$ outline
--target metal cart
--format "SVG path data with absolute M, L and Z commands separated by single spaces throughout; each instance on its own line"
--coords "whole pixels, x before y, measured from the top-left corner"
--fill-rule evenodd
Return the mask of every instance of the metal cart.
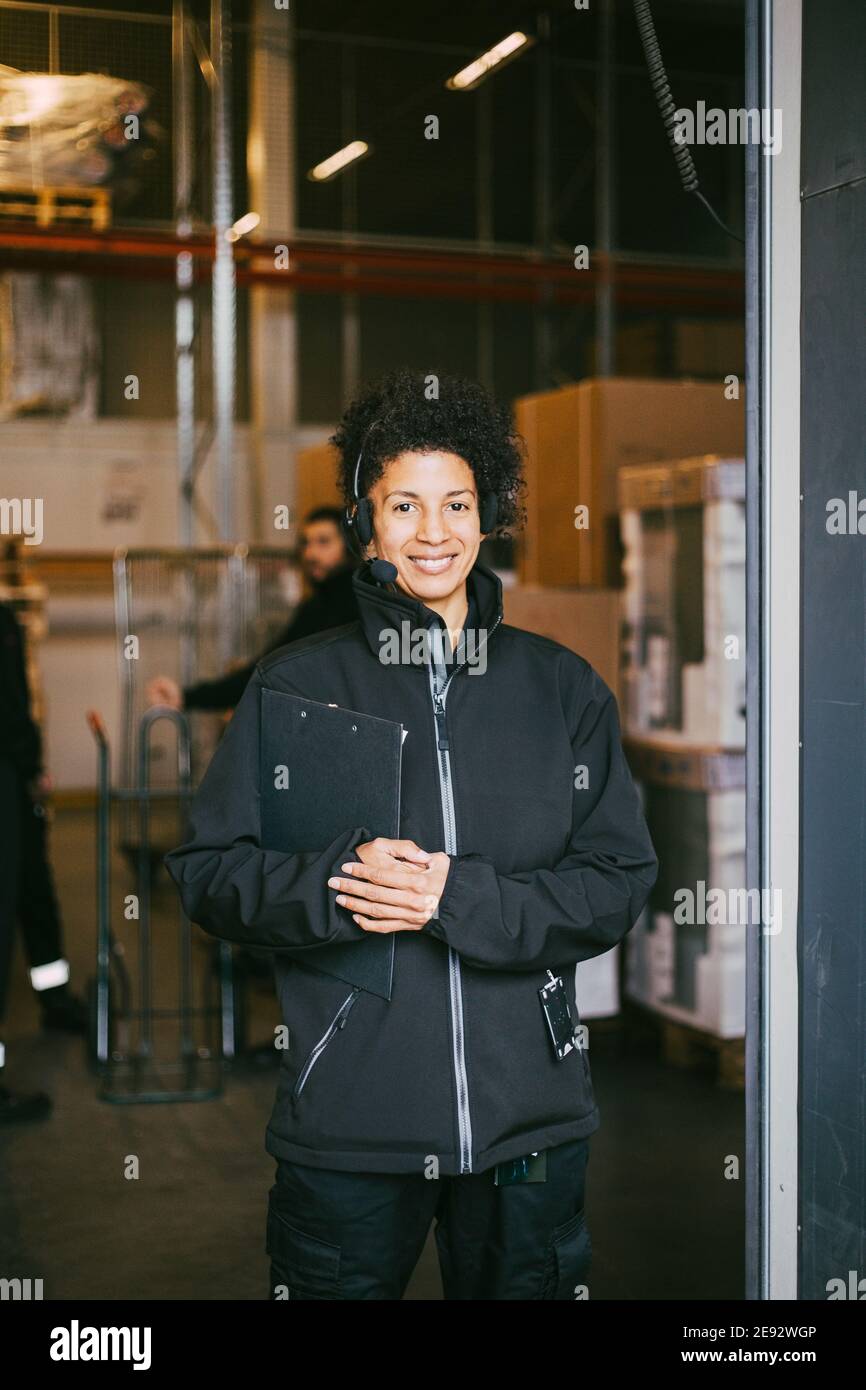
M 151 821 L 156 808 L 167 808 L 181 822 L 191 793 L 189 728 L 182 713 L 160 706 L 145 712 L 138 725 L 136 783 L 113 789 L 109 740 L 103 718 L 93 710 L 86 716 L 98 749 L 97 861 L 97 974 L 90 987 L 91 1020 L 90 1054 L 100 1080 L 99 1097 L 112 1103 L 149 1103 L 213 1099 L 223 1091 L 224 1063 L 236 1054 L 236 1021 L 230 945 L 208 945 L 199 973 L 194 969 L 193 930 L 171 886 L 170 909 L 160 916 L 159 937 L 155 936 L 152 900 L 160 885 L 168 886 L 168 875 L 152 849 Z M 112 900 L 112 809 L 116 806 L 135 817 L 138 833 L 135 871 L 120 908 Z M 174 725 L 177 749 L 177 784 L 153 789 L 150 783 L 150 754 L 153 729 L 162 720 Z M 172 954 L 177 981 L 173 999 L 168 981 Z M 134 956 L 137 986 L 133 985 L 129 963 Z
M 116 637 L 120 697 L 116 786 L 108 735 L 103 717 L 92 711 L 87 718 L 98 748 L 98 919 L 97 974 L 91 985 L 90 1058 L 99 1076 L 101 1098 L 115 1103 L 205 1099 L 221 1093 L 227 1063 L 242 1051 L 246 1032 L 246 996 L 230 945 L 207 937 L 186 919 L 162 861 L 165 852 L 185 839 L 187 802 L 222 733 L 222 716 L 205 711 L 188 717 L 167 705 L 147 709 L 147 680 L 160 673 L 173 673 L 181 686 L 222 673 L 231 662 L 250 660 L 283 625 L 300 594 L 300 577 L 288 535 L 286 547 L 227 545 L 204 548 L 117 549 L 113 562 Z M 117 873 L 129 881 L 121 902 L 112 898 L 112 855 Z

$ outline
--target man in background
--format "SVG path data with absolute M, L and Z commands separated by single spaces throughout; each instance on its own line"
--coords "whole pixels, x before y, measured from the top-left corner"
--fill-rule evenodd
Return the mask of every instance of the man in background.
M 258 661 L 277 648 L 327 629 L 354 621 L 359 616 L 351 580 L 356 564 L 348 549 L 342 526 L 342 513 L 337 507 L 320 507 L 310 512 L 303 522 L 300 546 L 300 564 L 312 591 L 311 595 L 300 603 L 290 623 L 254 660 L 215 679 L 202 681 L 183 689 L 169 676 L 157 676 L 147 685 L 148 703 L 166 705 L 175 709 L 220 710 L 233 709 L 239 701 Z

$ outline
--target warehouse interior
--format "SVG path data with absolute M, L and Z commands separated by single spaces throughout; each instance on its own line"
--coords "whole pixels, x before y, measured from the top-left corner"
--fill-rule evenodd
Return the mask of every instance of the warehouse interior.
M 510 407 L 526 448 L 526 529 L 483 542 L 482 558 L 503 580 L 506 622 L 560 641 L 589 660 L 617 695 L 625 746 L 661 865 L 649 905 L 621 947 L 577 967 L 576 988 L 602 1118 L 589 1171 L 594 1300 L 739 1300 L 747 1296 L 746 1107 L 747 932 L 741 922 L 714 919 L 700 892 L 747 884 L 746 153 L 742 144 L 699 139 L 692 150 L 700 187 L 687 192 L 659 110 L 633 5 L 625 0 L 476 0 L 419 8 L 382 0 L 126 0 L 114 6 L 0 0 L 0 485 L 5 507 L 0 597 L 23 631 L 29 687 L 50 778 L 38 795 L 62 922 L 66 988 L 83 1002 L 60 1026 L 45 1024 L 24 933 L 15 940 L 3 1027 L 6 1085 L 51 1104 L 0 1135 L 0 1270 L 44 1278 L 46 1297 L 61 1299 L 261 1299 L 266 1274 L 263 1198 L 273 1170 L 261 1143 L 275 1085 L 273 1034 L 280 1016 L 266 959 L 217 943 L 183 919 L 161 855 L 183 837 L 184 805 L 231 717 L 228 709 L 171 710 L 151 697 L 161 676 L 185 688 L 256 659 L 309 591 L 299 551 L 305 516 L 340 504 L 330 434 L 362 384 L 399 365 L 474 377 Z M 652 15 L 677 106 L 728 109 L 746 104 L 746 0 L 653 0 Z M 432 1234 L 405 1297 L 442 1298 Z M 463 88 L 447 80 L 513 33 L 522 37 Z M 673 915 L 684 884 L 699 901 L 691 924 Z

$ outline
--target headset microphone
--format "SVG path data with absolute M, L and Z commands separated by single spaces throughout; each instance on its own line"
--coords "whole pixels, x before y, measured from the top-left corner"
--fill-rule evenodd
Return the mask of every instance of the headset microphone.
M 397 567 L 387 561 L 379 559 L 375 559 L 370 562 L 369 569 L 370 574 L 376 581 L 384 584 L 388 584 L 392 583 L 396 580 L 398 573 Z

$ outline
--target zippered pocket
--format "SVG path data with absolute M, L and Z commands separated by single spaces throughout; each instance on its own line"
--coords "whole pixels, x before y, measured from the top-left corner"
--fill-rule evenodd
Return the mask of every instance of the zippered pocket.
M 355 986 L 343 1002 L 326 1031 L 316 1044 L 308 1056 L 299 1074 L 292 1092 L 292 1098 L 293 1104 L 297 1102 L 313 1068 L 325 1049 L 338 1031 L 344 1027 L 350 1012 L 360 991 L 360 987 Z

